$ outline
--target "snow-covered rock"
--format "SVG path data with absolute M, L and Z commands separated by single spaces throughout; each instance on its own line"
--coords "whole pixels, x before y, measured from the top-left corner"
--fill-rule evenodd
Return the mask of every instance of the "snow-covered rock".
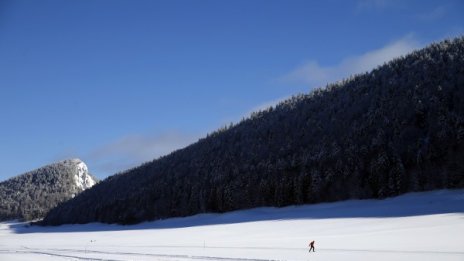
M 76 171 L 73 177 L 74 179 L 76 188 L 82 191 L 91 187 L 96 184 L 96 182 L 95 178 L 90 175 L 88 169 L 87 165 L 82 161 L 79 159 L 70 159 L 72 160 L 67 160 L 66 159 L 65 164 L 71 164 L 76 170 Z

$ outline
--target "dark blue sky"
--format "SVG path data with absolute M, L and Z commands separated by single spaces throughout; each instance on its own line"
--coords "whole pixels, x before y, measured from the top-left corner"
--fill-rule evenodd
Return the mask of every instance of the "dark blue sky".
M 397 1 L 393 0 L 353 1 L 123 1 L 20 1 L 4 1 L 0 2 L 0 151 L 0 181 L 58 160 L 74 157 L 83 159 L 95 175 L 101 178 L 160 156 L 191 143 L 222 126 L 248 116 L 250 112 L 271 105 L 280 100 L 356 73 L 368 70 L 390 59 L 444 38 L 462 35 L 464 31 L 464 1 Z

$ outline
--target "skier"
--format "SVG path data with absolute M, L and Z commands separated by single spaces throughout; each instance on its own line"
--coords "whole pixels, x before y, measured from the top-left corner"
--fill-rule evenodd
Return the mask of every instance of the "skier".
M 314 248 L 315 241 L 314 240 L 309 243 L 309 247 L 310 247 L 309 251 L 310 253 L 312 249 L 314 253 L 315 251 L 315 246 Z

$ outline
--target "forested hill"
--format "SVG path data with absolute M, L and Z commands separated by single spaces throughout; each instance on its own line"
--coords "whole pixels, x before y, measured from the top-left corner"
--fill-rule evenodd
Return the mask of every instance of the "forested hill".
M 170 217 L 190 215 L 203 212 L 221 212 L 261 206 L 280 206 L 357 198 L 382 198 L 407 192 L 447 188 L 464 187 L 464 37 L 452 40 L 446 40 L 392 61 L 372 71 L 287 100 L 272 108 L 257 113 L 237 124 L 220 130 L 183 149 L 161 158 L 109 178 L 49 212 L 42 224 L 47 225 L 94 222 L 119 223 L 125 224 Z
M 85 163 L 78 159 L 70 159 L 48 165 L 4 181 L 0 183 L 0 220 L 18 219 L 29 220 L 43 218 L 48 211 L 60 203 L 73 197 L 84 190 L 89 188 L 95 184 L 97 179 L 88 173 L 88 169 Z

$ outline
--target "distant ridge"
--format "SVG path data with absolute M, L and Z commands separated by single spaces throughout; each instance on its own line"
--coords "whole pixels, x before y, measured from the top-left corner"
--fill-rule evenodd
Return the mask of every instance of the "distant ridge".
M 464 37 L 446 40 L 392 61 L 371 71 L 309 93 L 296 96 L 264 111 L 253 113 L 251 117 L 235 125 L 221 129 L 191 145 L 161 158 L 109 178 L 49 212 L 41 224 L 46 225 L 73 223 L 99 222 L 128 224 L 149 220 L 190 215 L 207 212 L 222 212 L 264 206 L 282 206 L 357 198 L 382 198 L 414 191 L 464 187 L 464 90 Z
M 29 220 L 43 218 L 48 211 L 60 203 L 69 199 L 86 189 L 90 188 L 97 182 L 96 178 L 89 174 L 86 164 L 79 159 L 69 159 L 42 167 L 40 168 L 12 178 L 0 183 L 0 220 L 18 219 Z

